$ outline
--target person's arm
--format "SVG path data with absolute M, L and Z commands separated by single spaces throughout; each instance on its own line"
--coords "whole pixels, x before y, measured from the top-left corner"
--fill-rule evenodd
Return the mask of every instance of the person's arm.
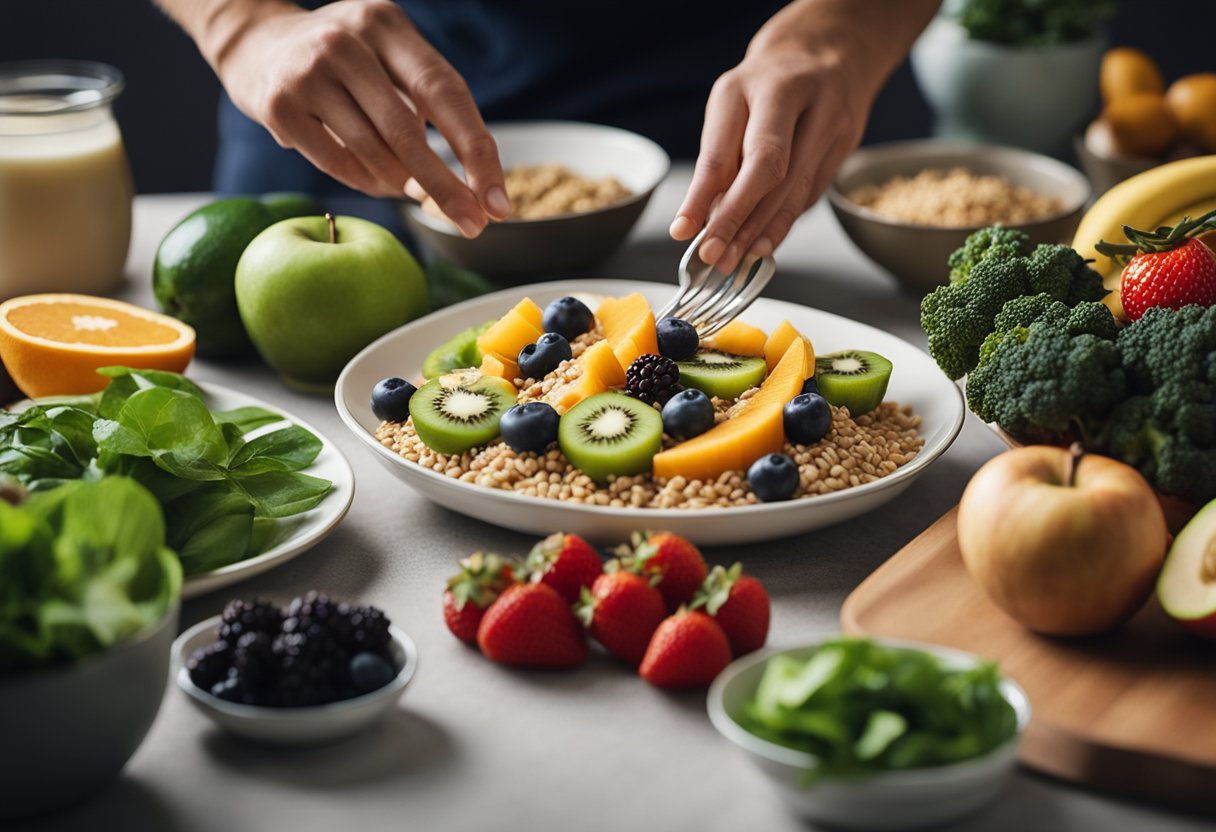
M 784 240 L 795 220 L 821 195 L 848 154 L 859 144 L 870 108 L 883 83 L 938 8 L 940 0 L 796 0 L 770 19 L 753 38 L 743 61 L 716 81 L 707 104 L 699 156 L 690 189 L 669 231 L 676 240 L 690 239 L 708 223 L 708 230 L 699 250 L 701 257 L 729 274 L 746 254 L 768 255 Z
M 421 36 L 398 5 L 388 0 L 342 0 L 309 12 L 286 0 L 156 0 L 194 40 L 239 109 L 267 128 L 280 145 L 296 149 L 320 169 L 353 188 L 375 195 L 430 194 L 466 236 L 477 236 L 490 218 L 503 219 L 511 212 L 497 149 L 462 78 Z M 445 136 L 465 169 L 467 184 L 459 179 L 427 145 L 425 124 L 429 121 Z

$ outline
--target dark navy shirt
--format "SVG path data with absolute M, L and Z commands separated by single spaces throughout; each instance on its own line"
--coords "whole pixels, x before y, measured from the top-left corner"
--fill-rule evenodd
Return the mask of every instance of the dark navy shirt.
M 611 3 L 578 3 L 567 0 L 399 0 L 417 27 L 466 80 L 486 120 L 567 119 L 620 126 L 655 139 L 675 158 L 695 158 L 707 96 L 715 79 L 740 61 L 752 36 L 784 3 L 773 0 L 738 0 L 734 2 L 699 2 L 695 0 L 617 0 Z M 216 168 L 216 190 L 227 193 L 279 190 L 306 190 L 321 194 L 340 188 L 294 152 L 280 149 L 264 129 L 242 116 L 225 97 L 220 108 L 220 147 Z

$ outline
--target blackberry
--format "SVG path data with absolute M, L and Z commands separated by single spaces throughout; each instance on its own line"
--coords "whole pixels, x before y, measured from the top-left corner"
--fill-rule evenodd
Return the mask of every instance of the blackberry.
M 370 605 L 354 609 L 350 617 L 353 633 L 353 637 L 350 646 L 352 653 L 370 652 L 388 660 L 391 637 L 389 631 L 390 621 L 382 610 Z
M 209 690 L 212 695 L 230 702 L 241 704 L 256 704 L 243 680 L 237 675 L 230 675 L 213 685 Z
M 626 388 L 628 394 L 648 404 L 665 404 L 679 389 L 679 369 L 675 361 L 664 356 L 648 354 L 639 357 L 629 367 L 626 374 Z
M 318 705 L 353 696 L 354 692 L 349 673 L 349 663 L 355 638 L 351 608 L 346 604 L 335 604 L 325 595 L 314 591 L 293 600 L 289 606 L 279 635 L 274 642 L 274 650 L 280 661 L 282 670 L 276 692 L 283 705 L 293 707 Z
M 274 690 L 279 674 L 281 662 L 279 655 L 274 651 L 272 637 L 264 633 L 251 633 L 242 634 L 235 649 L 232 666 L 245 684 L 257 704 L 270 704 L 274 698 Z
M 225 679 L 232 664 L 232 651 L 229 643 L 221 639 L 203 648 L 194 651 L 187 661 L 186 667 L 191 680 L 195 685 L 204 690 L 210 691 L 213 686 Z
M 278 633 L 283 620 L 283 613 L 277 606 L 266 600 L 256 599 L 252 601 L 236 600 L 230 601 L 224 608 L 218 630 L 219 637 L 234 645 L 244 633 L 261 632 L 273 637 Z

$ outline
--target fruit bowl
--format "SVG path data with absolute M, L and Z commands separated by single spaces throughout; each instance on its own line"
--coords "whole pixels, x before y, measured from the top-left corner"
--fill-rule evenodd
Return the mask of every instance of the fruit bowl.
M 921 225 L 892 220 L 852 202 L 844 195 L 861 186 L 880 184 L 895 176 L 912 176 L 926 168 L 947 169 L 961 166 L 977 174 L 1000 174 L 1015 184 L 1060 200 L 1062 207 L 1057 213 L 1038 219 L 1009 225 L 1027 233 L 1033 243 L 1056 243 L 1071 238 L 1090 194 L 1090 183 L 1079 171 L 1053 158 L 1018 149 L 961 142 L 923 140 L 891 143 L 860 149 L 847 158 L 827 195 L 835 215 L 848 236 L 862 252 L 891 273 L 905 290 L 920 296 L 947 280 L 946 260 L 978 226 L 946 227 Z
M 193 652 L 216 641 L 221 616 L 214 616 L 195 625 L 181 634 L 172 644 L 172 658 L 176 683 L 195 708 L 229 733 L 268 744 L 291 746 L 327 743 L 348 737 L 365 728 L 392 709 L 401 697 L 417 669 L 418 651 L 411 638 L 394 625 L 389 627 L 392 642 L 389 649 L 398 672 L 391 682 L 378 689 L 354 698 L 313 707 L 282 708 L 253 706 L 228 702 L 198 687 L 191 680 L 185 663 Z
M 412 234 L 448 260 L 491 278 L 505 279 L 585 267 L 604 259 L 623 242 L 646 206 L 655 188 L 667 175 L 671 160 L 657 144 L 643 137 L 618 128 L 583 123 L 555 122 L 525 122 L 490 125 L 504 167 L 562 163 L 584 177 L 615 177 L 632 192 L 630 196 L 600 209 L 542 219 L 513 219 L 489 224 L 477 238 L 467 239 L 449 222 L 423 211 L 418 202 L 401 202 L 401 215 Z M 441 156 L 453 162 L 449 149 L 439 148 Z
M 526 296 L 543 305 L 567 294 L 591 293 L 615 297 L 640 291 L 654 308 L 661 306 L 673 290 L 669 285 L 616 280 L 589 280 L 535 285 L 496 293 L 461 304 L 406 326 L 373 343 L 346 366 L 334 391 L 338 412 L 347 426 L 394 475 L 428 498 L 463 514 L 504 527 L 544 535 L 558 528 L 601 542 L 624 539 L 640 525 L 666 528 L 704 545 L 725 545 L 785 537 L 840 522 L 877 507 L 896 496 L 945 451 L 960 431 L 965 411 L 958 387 L 943 377 L 930 358 L 914 346 L 878 329 L 827 313 L 779 301 L 758 300 L 742 318 L 747 322 L 771 332 L 785 319 L 813 339 L 817 350 L 824 353 L 863 345 L 889 358 L 896 365 L 887 397 L 911 406 L 921 418 L 920 434 L 925 444 L 916 457 L 884 478 L 839 491 L 794 501 L 703 509 L 621 508 L 545 499 L 457 480 L 409 461 L 377 440 L 374 433 L 381 422 L 371 410 L 369 395 L 376 382 L 388 376 L 414 377 L 431 348 L 451 338 L 453 333 L 484 323 Z

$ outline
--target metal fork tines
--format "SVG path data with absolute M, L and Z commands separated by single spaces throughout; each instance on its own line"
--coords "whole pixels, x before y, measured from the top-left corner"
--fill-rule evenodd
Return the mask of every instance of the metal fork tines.
M 761 293 L 775 272 L 777 266 L 771 257 L 746 257 L 734 271 L 728 275 L 703 262 L 696 253 L 706 232 L 702 230 L 690 244 L 681 261 L 679 271 L 679 291 L 656 315 L 657 320 L 667 317 L 676 317 L 687 321 L 695 327 L 700 337 L 705 338 L 718 331 L 745 310 Z

